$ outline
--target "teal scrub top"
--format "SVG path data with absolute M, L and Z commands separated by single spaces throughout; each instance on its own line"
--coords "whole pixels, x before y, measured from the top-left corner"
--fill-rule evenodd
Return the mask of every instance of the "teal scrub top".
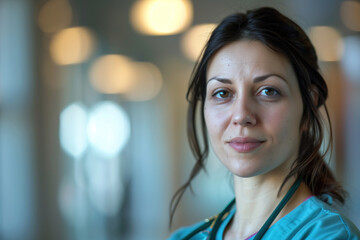
M 281 239 L 286 239 L 299 240 L 301 239 L 332 240 L 360 239 L 360 231 L 351 221 L 334 209 L 328 204 L 314 196 L 305 201 L 292 211 L 279 220 L 268 229 L 262 239 L 266 240 Z M 205 223 L 203 221 L 192 226 L 182 228 L 176 231 L 168 240 L 180 240 L 203 224 Z M 223 221 L 216 235 L 216 240 L 222 240 L 225 229 L 235 213 L 236 209 L 232 209 L 227 217 Z M 210 227 L 193 236 L 190 240 L 205 240 L 209 237 Z M 331 203 L 332 199 L 328 196 L 328 202 Z M 249 240 L 254 239 L 255 235 L 248 238 Z

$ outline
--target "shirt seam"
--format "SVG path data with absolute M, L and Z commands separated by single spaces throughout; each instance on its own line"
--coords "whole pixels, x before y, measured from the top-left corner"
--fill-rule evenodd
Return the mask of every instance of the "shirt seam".
M 351 234 L 350 233 L 350 229 L 348 225 L 344 219 L 340 214 L 336 212 L 332 212 L 327 209 L 326 209 L 322 207 L 322 211 L 326 213 L 328 215 L 330 215 L 335 216 L 341 220 L 343 228 L 345 229 L 347 235 L 347 239 L 350 239 Z

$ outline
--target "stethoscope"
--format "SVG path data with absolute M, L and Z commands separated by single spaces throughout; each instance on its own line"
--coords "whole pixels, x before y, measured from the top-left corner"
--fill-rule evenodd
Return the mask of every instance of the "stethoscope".
M 210 219 L 205 220 L 204 224 L 203 224 L 187 235 L 183 240 L 189 240 L 198 233 L 212 226 L 208 240 L 215 240 L 217 232 L 223 221 L 226 217 L 223 216 L 227 215 L 232 208 L 235 203 L 235 198 L 224 208 L 224 210 L 216 216 Z M 260 240 L 266 232 L 275 219 L 299 187 L 301 182 L 301 178 L 298 178 L 281 201 L 277 206 L 270 216 L 263 225 L 259 231 L 255 234 L 254 240 Z

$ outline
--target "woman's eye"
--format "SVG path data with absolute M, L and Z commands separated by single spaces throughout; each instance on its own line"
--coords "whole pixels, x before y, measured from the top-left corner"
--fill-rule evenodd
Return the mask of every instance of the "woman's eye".
M 265 88 L 260 91 L 260 95 L 265 96 L 275 96 L 280 94 L 279 91 L 273 88 Z
M 216 98 L 222 99 L 227 98 L 231 96 L 230 92 L 225 90 L 222 90 L 215 92 L 213 96 L 218 97 Z

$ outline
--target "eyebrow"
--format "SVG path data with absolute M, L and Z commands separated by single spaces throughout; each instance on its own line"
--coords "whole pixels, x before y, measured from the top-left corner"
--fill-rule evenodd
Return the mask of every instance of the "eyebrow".
M 270 73 L 272 74 L 269 74 L 261 76 L 254 78 L 254 83 L 262 82 L 263 81 L 270 77 L 274 76 L 279 78 L 285 82 L 288 83 L 288 82 L 285 78 L 280 75 L 275 73 Z
M 215 77 L 211 78 L 206 82 L 208 83 L 213 80 L 216 80 L 223 83 L 228 84 L 232 84 L 232 81 L 230 79 Z
M 275 73 L 270 73 L 272 74 L 268 74 L 256 77 L 253 79 L 254 83 L 258 83 L 263 81 L 270 77 L 274 76 L 279 78 L 285 82 L 288 83 L 286 79 L 280 75 Z M 223 83 L 228 84 L 232 84 L 232 81 L 230 79 L 218 77 L 212 77 L 214 78 L 210 78 L 207 83 L 208 83 L 213 80 L 216 80 Z

